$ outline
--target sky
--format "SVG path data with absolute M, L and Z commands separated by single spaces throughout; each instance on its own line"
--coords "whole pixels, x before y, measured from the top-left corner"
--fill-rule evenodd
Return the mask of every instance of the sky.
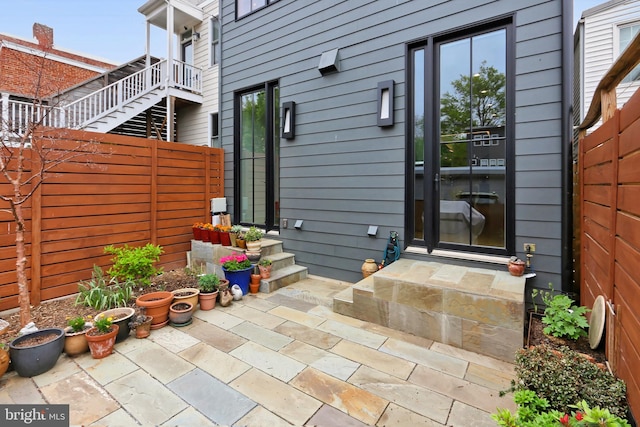
M 0 32 L 32 40 L 32 25 L 36 22 L 46 25 L 54 29 L 54 45 L 62 49 L 107 60 L 119 64 L 124 63 L 145 54 L 145 35 L 146 27 L 144 17 L 136 9 L 146 2 L 145 0 L 0 0 Z M 151 52 L 153 56 L 165 57 L 165 32 L 153 28 L 151 38 L 152 45 Z M 574 0 L 574 28 L 583 10 L 605 2 L 607 0 Z

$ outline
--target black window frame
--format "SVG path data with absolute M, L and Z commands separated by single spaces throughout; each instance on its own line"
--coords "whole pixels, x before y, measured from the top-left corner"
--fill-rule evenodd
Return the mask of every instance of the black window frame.
M 514 16 L 508 15 L 489 21 L 480 22 L 422 38 L 407 44 L 405 53 L 407 92 L 405 131 L 406 139 L 405 202 L 405 233 L 408 245 L 425 247 L 429 253 L 437 249 L 483 254 L 507 256 L 515 252 L 515 206 L 515 145 L 516 141 L 515 128 L 515 46 Z M 505 193 L 507 199 L 505 203 L 505 248 L 484 246 L 455 244 L 439 242 L 439 231 L 433 206 L 437 195 L 431 178 L 435 172 L 434 158 L 439 158 L 439 147 L 426 141 L 438 139 L 440 117 L 438 117 L 440 96 L 438 85 L 440 80 L 438 50 L 440 44 L 470 37 L 504 28 L 506 31 L 506 116 L 505 133 L 511 142 L 505 145 Z M 424 110 L 425 145 L 424 176 L 424 211 L 423 239 L 415 238 L 416 219 L 415 214 L 415 181 L 414 118 L 413 54 L 418 49 L 424 49 L 424 68 L 425 80 L 423 97 L 425 101 Z
M 275 3 L 279 0 L 265 0 L 265 4 L 254 8 L 255 7 L 251 6 L 249 11 L 241 15 L 239 14 L 239 10 L 240 8 L 238 6 L 239 2 L 246 1 L 251 2 L 251 0 L 235 0 L 235 8 L 236 20 L 246 17 L 271 5 Z

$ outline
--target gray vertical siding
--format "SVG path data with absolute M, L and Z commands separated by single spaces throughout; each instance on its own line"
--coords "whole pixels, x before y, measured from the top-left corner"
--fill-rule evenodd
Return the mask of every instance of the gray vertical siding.
M 235 22 L 234 0 L 222 0 L 223 45 L 221 107 L 222 122 L 221 136 L 226 155 L 226 191 L 230 212 L 233 208 L 233 105 L 235 92 L 267 81 L 279 80 L 281 102 L 296 101 L 296 137 L 293 141 L 281 140 L 281 218 L 304 220 L 304 230 L 282 229 L 280 233 L 287 251 L 295 252 L 297 262 L 311 268 L 309 273 L 353 281 L 359 280 L 362 260 L 371 257 L 380 261 L 390 230 L 398 231 L 404 242 L 405 206 L 405 69 L 407 44 L 415 40 L 507 14 L 514 15 L 516 46 L 516 238 L 517 255 L 522 256 L 523 242 L 537 242 L 536 266 L 546 281 L 559 280 L 561 248 L 562 163 L 561 152 L 562 34 L 561 1 L 498 1 L 464 0 L 442 1 L 380 1 L 366 0 L 328 1 L 282 0 Z M 389 129 L 376 127 L 376 89 L 378 81 L 395 80 L 395 125 Z M 322 76 L 317 69 L 321 53 L 340 47 L 340 73 Z M 369 224 L 380 226 L 377 239 L 366 236 Z

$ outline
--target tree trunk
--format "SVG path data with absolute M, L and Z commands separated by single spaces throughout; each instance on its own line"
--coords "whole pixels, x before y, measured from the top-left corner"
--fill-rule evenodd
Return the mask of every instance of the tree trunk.
M 20 324 L 23 327 L 31 321 L 30 304 L 30 296 L 26 271 L 26 267 L 27 259 L 25 253 L 25 246 L 24 237 L 25 231 L 23 213 L 21 205 L 15 205 L 13 208 L 17 225 L 16 230 L 16 267 L 18 290 L 18 294 L 20 309 Z

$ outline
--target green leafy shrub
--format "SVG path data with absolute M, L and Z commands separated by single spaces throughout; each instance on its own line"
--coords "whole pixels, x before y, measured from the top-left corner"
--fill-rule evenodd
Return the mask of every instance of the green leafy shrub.
M 214 274 L 206 274 L 201 276 L 200 276 L 198 280 L 199 288 L 203 293 L 210 293 L 215 292 L 219 288 L 220 280 L 218 276 Z
M 513 390 L 531 390 L 539 397 L 547 400 L 550 409 L 554 409 L 564 413 L 569 413 L 572 405 L 584 400 L 589 406 L 606 408 L 615 416 L 624 417 L 627 411 L 626 392 L 626 384 L 578 353 L 566 347 L 555 350 L 548 345 L 544 344 L 527 349 L 519 350 L 516 355 L 516 372 L 517 380 L 514 384 Z
M 547 334 L 560 338 L 567 338 L 576 340 L 582 336 L 587 336 L 586 328 L 588 328 L 588 323 L 585 314 L 588 310 L 586 307 L 573 305 L 574 301 L 566 295 L 559 294 L 551 298 L 545 298 L 546 307 L 542 321 L 546 326 L 543 331 Z
M 570 413 L 563 413 L 554 409 L 549 410 L 546 399 L 538 397 L 532 390 L 519 390 L 514 395 L 514 401 L 519 405 L 515 415 L 506 409 L 498 409 L 496 413 L 491 415 L 500 427 L 553 427 L 570 426 L 575 427 L 579 426 L 592 427 L 604 426 L 613 427 L 631 427 L 624 419 L 613 415 L 606 409 L 596 407 L 592 409 L 583 401 L 571 407 L 579 409 Z
M 162 247 L 149 243 L 141 247 L 130 247 L 127 245 L 117 248 L 111 245 L 104 248 L 104 252 L 109 254 L 116 255 L 112 259 L 113 265 L 108 271 L 109 275 L 120 280 L 128 280 L 135 281 L 144 285 L 149 285 L 151 277 L 162 272 L 162 269 L 156 269 L 154 263 L 158 261 L 160 256 L 163 252 Z
M 132 295 L 133 282 L 129 281 L 120 284 L 114 277 L 107 283 L 102 270 L 98 265 L 94 265 L 92 277 L 89 281 L 83 281 L 79 282 L 78 287 L 79 292 L 75 301 L 75 305 L 84 305 L 99 310 L 105 310 L 118 307 L 126 306 Z
M 263 234 L 261 230 L 254 226 L 252 226 L 244 233 L 244 237 L 246 241 L 256 241 L 260 240 L 263 236 Z

